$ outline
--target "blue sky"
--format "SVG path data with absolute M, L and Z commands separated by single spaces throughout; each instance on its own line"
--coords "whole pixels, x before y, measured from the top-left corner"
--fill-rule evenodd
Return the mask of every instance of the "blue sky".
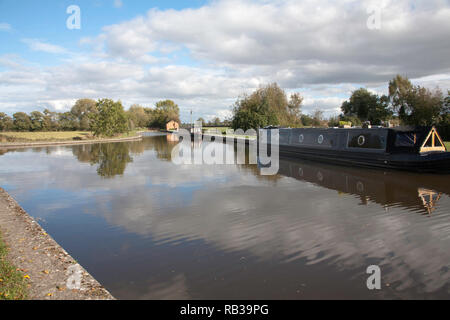
M 69 109 L 78 98 L 86 97 L 96 99 L 107 97 L 121 100 L 127 108 L 133 104 L 152 106 L 160 99 L 173 99 L 180 105 L 182 120 L 188 121 L 191 108 L 197 118 L 229 117 L 232 105 L 238 96 L 249 93 L 264 84 L 276 82 L 289 93 L 300 92 L 304 98 L 303 112 L 308 113 L 320 108 L 327 116 L 338 114 L 340 105 L 356 88 L 365 87 L 379 94 L 386 93 L 386 83 L 398 73 L 410 77 L 415 82 L 431 88 L 438 86 L 445 91 L 450 85 L 450 41 L 450 8 L 449 1 L 433 0 L 427 2 L 410 0 L 354 1 L 308 0 L 304 1 L 286 0 L 269 1 L 261 0 L 172 1 L 102 0 L 40 0 L 0 0 L 0 111 L 10 114 L 19 111 L 42 110 L 46 108 L 60 111 Z M 66 28 L 67 8 L 71 5 L 79 5 L 81 12 L 81 30 L 70 30 Z M 380 27 L 373 29 L 368 26 L 374 4 L 379 10 Z
M 94 36 L 100 33 L 103 27 L 131 19 L 139 15 L 143 15 L 152 8 L 180 10 L 179 9 L 199 7 L 206 2 L 197 0 L 189 1 L 154 0 L 150 1 L 128 0 L 69 0 L 65 1 L 45 0 L 0 0 L 0 23 L 6 23 L 13 29 L 9 32 L 0 32 L 0 41 L 8 45 L 0 47 L 0 54 L 17 53 L 31 61 L 50 65 L 56 63 L 53 57 L 43 54 L 38 54 L 34 51 L 30 51 L 25 43 L 16 40 L 23 39 L 39 39 L 50 42 L 74 51 L 82 51 L 79 45 L 80 38 Z M 65 12 L 70 5 L 78 5 L 81 10 L 81 30 L 70 30 L 66 28 L 66 21 L 70 15 Z

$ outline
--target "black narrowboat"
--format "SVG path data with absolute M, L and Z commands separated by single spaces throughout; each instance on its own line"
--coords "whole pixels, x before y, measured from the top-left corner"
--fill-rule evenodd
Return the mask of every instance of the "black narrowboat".
M 405 127 L 397 128 L 284 128 L 279 129 L 279 148 L 280 156 L 295 157 L 316 161 L 353 166 L 371 167 L 433 173 L 450 173 L 450 152 L 447 151 L 443 141 L 434 127 L 419 127 L 413 128 Z M 260 129 L 259 134 L 262 134 L 262 130 L 267 131 L 267 138 L 270 145 L 272 129 Z

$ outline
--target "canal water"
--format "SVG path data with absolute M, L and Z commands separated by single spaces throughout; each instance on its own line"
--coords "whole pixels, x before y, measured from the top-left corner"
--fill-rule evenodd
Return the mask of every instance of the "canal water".
M 171 152 L 177 142 L 165 135 L 152 135 L 135 142 L 22 149 L 0 152 L 0 186 L 7 190 L 59 243 L 118 299 L 407 299 L 450 298 L 450 176 L 418 174 L 335 166 L 297 160 L 281 159 L 279 173 L 274 176 L 263 176 L 256 165 L 176 165 L 171 160 Z M 377 264 L 381 271 L 381 290 L 367 289 L 367 267 Z

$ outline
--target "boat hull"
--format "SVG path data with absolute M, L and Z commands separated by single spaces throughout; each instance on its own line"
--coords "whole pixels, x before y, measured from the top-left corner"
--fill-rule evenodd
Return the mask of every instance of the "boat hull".
M 421 154 L 399 154 L 377 153 L 351 152 L 347 152 L 340 150 L 320 150 L 313 148 L 304 148 L 293 146 L 281 145 L 279 148 L 280 156 L 285 157 L 303 159 L 348 166 L 368 167 L 409 171 L 415 172 L 438 173 L 450 174 L 450 153 L 445 152 Z

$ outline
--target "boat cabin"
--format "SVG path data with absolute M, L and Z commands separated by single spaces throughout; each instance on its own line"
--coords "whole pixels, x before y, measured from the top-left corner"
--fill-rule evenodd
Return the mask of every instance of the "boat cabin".
M 403 128 L 372 128 L 368 129 L 358 128 L 341 129 L 335 128 L 307 128 L 279 129 L 279 142 L 280 146 L 315 149 L 352 152 L 381 153 L 412 153 L 443 152 L 447 151 L 443 142 L 437 131 L 434 127 L 430 128 L 422 127 L 411 128 L 407 127 Z M 270 142 L 270 136 L 266 137 Z

